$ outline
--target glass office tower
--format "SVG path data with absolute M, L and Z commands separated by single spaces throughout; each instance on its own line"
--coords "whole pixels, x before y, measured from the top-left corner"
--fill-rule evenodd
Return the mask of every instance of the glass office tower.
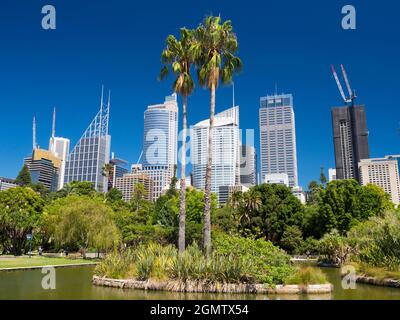
M 295 118 L 293 107 L 293 98 L 291 94 L 282 94 L 263 97 L 260 98 L 259 120 L 260 128 L 260 147 L 261 169 L 261 183 L 265 183 L 265 176 L 268 174 L 287 174 L 289 178 L 289 186 L 292 187 L 298 186 L 297 156 L 296 145 Z
M 96 190 L 100 192 L 107 192 L 108 188 L 107 177 L 103 176 L 103 168 L 106 163 L 109 163 L 110 157 L 111 136 L 108 133 L 108 129 L 110 102 L 110 95 L 109 95 L 107 104 L 103 102 L 103 92 L 101 98 L 100 110 L 77 143 L 70 154 L 68 155 L 65 168 L 65 184 L 74 181 L 85 181 L 92 182 Z

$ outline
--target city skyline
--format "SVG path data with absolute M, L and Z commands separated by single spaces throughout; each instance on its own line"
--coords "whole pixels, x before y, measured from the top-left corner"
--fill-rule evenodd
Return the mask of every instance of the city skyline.
M 195 27 L 210 9 L 232 19 L 239 39 L 240 55 L 244 62 L 244 72 L 235 79 L 236 101 L 242 107 L 241 126 L 242 130 L 254 128 L 256 142 L 259 135 L 257 129 L 259 97 L 273 92 L 277 82 L 278 92 L 292 92 L 295 99 L 299 183 L 304 187 L 312 180 L 318 180 L 320 167 L 335 168 L 330 113 L 331 107 L 340 104 L 340 97 L 329 69 L 330 64 L 345 63 L 354 86 L 359 94 L 359 103 L 366 105 L 370 143 L 371 157 L 399 153 L 396 149 L 397 130 L 400 114 L 397 104 L 396 89 L 400 85 L 395 76 L 400 70 L 396 57 L 400 54 L 399 45 L 393 40 L 394 32 L 390 27 L 390 17 L 396 10 L 390 10 L 384 24 L 381 17 L 373 15 L 370 3 L 360 6 L 359 28 L 354 31 L 343 31 L 340 26 L 340 5 L 313 3 L 314 10 L 322 15 L 312 16 L 307 4 L 271 4 L 270 10 L 278 12 L 283 9 L 292 19 L 292 24 L 281 29 L 278 16 L 262 21 L 263 4 L 254 4 L 240 11 L 230 9 L 228 3 L 223 1 L 219 4 L 208 2 L 196 4 L 196 12 L 164 23 L 163 28 L 150 26 L 145 38 L 135 30 L 143 20 L 139 13 L 150 12 L 156 20 L 161 13 L 151 11 L 149 4 L 134 6 L 119 0 L 123 12 L 119 19 L 125 22 L 125 29 L 93 18 L 108 15 L 113 22 L 117 12 L 100 1 L 96 7 L 83 4 L 74 14 L 74 0 L 66 4 L 55 1 L 59 19 L 57 30 L 47 32 L 40 29 L 35 5 L 26 3 L 26 10 L 21 10 L 22 4 L 7 3 L 2 14 L 4 27 L 0 32 L 4 43 L 3 60 L 8 62 L 2 67 L 3 77 L 1 84 L 3 98 L 1 107 L 4 112 L 0 138 L 0 153 L 10 155 L 0 160 L 0 176 L 15 177 L 22 166 L 22 159 L 31 149 L 31 117 L 36 114 L 38 125 L 38 141 L 42 146 L 48 141 L 51 123 L 51 112 L 55 104 L 59 117 L 59 135 L 70 139 L 72 144 L 76 142 L 96 107 L 100 85 L 103 83 L 113 91 L 113 108 L 111 114 L 110 131 L 113 136 L 112 151 L 132 163 L 136 162 L 142 148 L 143 123 L 136 121 L 148 105 L 155 103 L 171 92 L 170 83 L 159 83 L 155 80 L 160 67 L 159 58 L 164 40 L 169 33 L 177 34 L 180 26 Z M 208 91 L 197 89 L 188 102 L 188 122 L 192 124 L 208 117 Z M 220 87 L 217 96 L 217 113 L 231 103 L 232 93 L 231 87 Z M 258 29 L 253 37 L 246 23 L 250 14 Z M 106 50 L 99 36 L 106 29 L 108 46 L 114 50 Z M 14 13 L 21 15 L 17 26 Z M 137 50 L 137 41 L 141 42 L 141 50 Z M 358 50 L 342 50 L 344 46 Z M 313 31 L 316 23 L 319 27 L 317 31 Z M 30 41 L 17 41 L 20 37 Z M 275 49 L 266 51 L 273 44 Z M 385 52 L 378 49 L 385 45 Z M 382 103 L 386 110 L 382 114 Z M 254 41 L 261 38 L 266 41 Z M 77 46 L 79 53 L 74 53 Z

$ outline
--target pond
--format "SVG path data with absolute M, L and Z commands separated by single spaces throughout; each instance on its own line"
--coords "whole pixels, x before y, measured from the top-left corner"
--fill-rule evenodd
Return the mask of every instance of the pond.
M 154 300 L 177 299 L 200 299 L 198 300 L 239 299 L 249 300 L 256 299 L 267 300 L 274 299 L 287 300 L 310 299 L 314 300 L 343 299 L 371 299 L 400 300 L 400 289 L 374 286 L 362 284 L 357 284 L 356 290 L 346 290 L 342 289 L 341 284 L 340 269 L 334 268 L 322 268 L 323 271 L 334 286 L 334 292 L 330 294 L 318 295 L 264 295 L 242 294 L 215 294 L 193 293 L 178 293 L 111 288 L 93 286 L 91 282 L 94 267 L 90 266 L 85 266 L 81 267 L 76 267 L 60 268 L 56 269 L 56 290 L 43 290 L 41 284 L 43 276 L 40 270 L 29 270 L 6 272 L 0 270 L 0 299 L 98 299 L 126 299 L 137 300 L 150 299 Z

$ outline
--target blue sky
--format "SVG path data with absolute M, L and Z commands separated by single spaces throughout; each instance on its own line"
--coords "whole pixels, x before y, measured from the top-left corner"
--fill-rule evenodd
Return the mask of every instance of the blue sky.
M 180 27 L 196 27 L 206 14 L 221 14 L 223 19 L 231 19 L 239 39 L 240 49 L 239 54 L 244 64 L 243 72 L 235 79 L 236 102 L 241 108 L 241 129 L 256 128 L 256 147 L 259 148 L 258 121 L 259 97 L 274 92 L 277 82 L 278 92 L 293 93 L 296 121 L 298 165 L 300 185 L 306 186 L 310 180 L 318 178 L 320 167 L 334 167 L 334 162 L 330 108 L 342 103 L 330 70 L 330 64 L 345 64 L 353 87 L 357 90 L 359 103 L 366 103 L 367 122 L 370 133 L 371 157 L 400 153 L 398 129 L 400 118 L 398 91 L 400 87 L 400 46 L 399 42 L 400 22 L 400 5 L 394 1 L 286 1 L 189 1 L 148 1 L 142 2 L 117 0 L 113 1 L 46 0 L 42 1 L 2 0 L 0 13 L 0 107 L 1 111 L 0 140 L 0 176 L 15 177 L 21 167 L 23 159 L 31 150 L 31 131 L 33 114 L 37 117 L 37 134 L 39 145 L 47 148 L 50 132 L 53 105 L 57 107 L 57 135 L 68 137 L 75 143 L 98 110 L 101 83 L 112 91 L 110 129 L 112 137 L 112 151 L 131 162 L 135 162 L 139 156 L 142 144 L 143 113 L 147 105 L 162 102 L 165 96 L 171 92 L 171 80 L 161 83 L 156 80 L 160 67 L 160 54 L 168 34 L 177 34 Z M 209 92 L 199 88 L 189 99 L 188 122 L 192 124 L 209 117 Z M 55 5 L 57 12 L 57 30 L 46 31 L 41 28 L 41 7 L 46 4 Z M 342 30 L 341 25 L 341 7 L 352 3 L 357 9 L 357 30 Z M 217 112 L 231 106 L 231 87 L 221 87 L 217 92 Z

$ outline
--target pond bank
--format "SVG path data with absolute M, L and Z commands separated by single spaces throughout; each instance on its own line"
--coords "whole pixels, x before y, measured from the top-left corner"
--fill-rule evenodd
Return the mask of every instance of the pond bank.
M 93 276 L 93 284 L 97 286 L 102 286 L 120 288 L 136 289 L 177 292 L 200 293 L 248 293 L 271 294 L 301 294 L 305 293 L 312 294 L 322 294 L 331 293 L 333 290 L 333 284 L 304 285 L 278 285 L 273 288 L 262 284 L 246 284 L 212 283 L 205 281 L 176 281 L 172 280 L 162 281 L 151 280 L 145 281 L 141 281 L 130 279 L 112 279 Z

